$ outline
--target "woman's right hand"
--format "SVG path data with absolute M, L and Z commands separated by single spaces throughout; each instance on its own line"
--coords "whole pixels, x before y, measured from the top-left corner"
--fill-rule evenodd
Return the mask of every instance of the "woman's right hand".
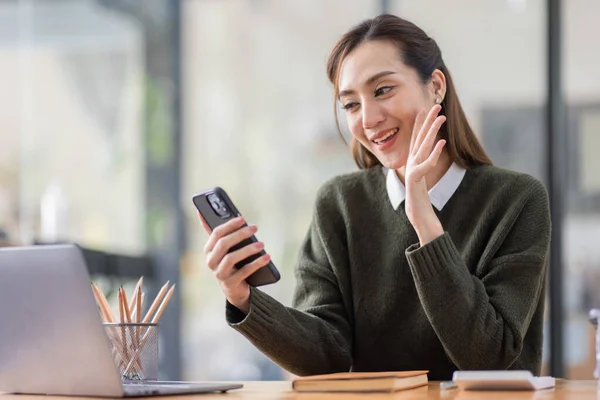
M 228 253 L 231 248 L 244 240 L 249 238 L 257 232 L 257 227 L 253 225 L 243 227 L 245 221 L 242 216 L 235 218 L 216 228 L 212 232 L 200 213 L 198 214 L 203 226 L 210 236 L 204 248 L 207 264 L 219 282 L 220 286 L 228 301 L 243 312 L 247 314 L 250 308 L 250 288 L 245 279 L 257 270 L 267 265 L 271 258 L 267 253 L 239 269 L 235 267 L 237 263 L 263 250 L 265 245 L 261 242 L 253 243 L 230 253 Z

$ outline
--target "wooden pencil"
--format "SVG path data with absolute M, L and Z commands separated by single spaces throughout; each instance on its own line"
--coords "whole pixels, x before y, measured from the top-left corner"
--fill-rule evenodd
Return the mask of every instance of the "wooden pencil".
M 135 362 L 137 362 L 146 343 L 151 336 L 151 331 L 149 327 L 146 331 L 139 345 L 125 369 L 125 374 L 129 371 Z M 157 324 L 159 320 L 170 300 L 174 292 L 175 288 L 175 283 L 169 290 L 163 301 L 161 302 L 157 312 L 152 321 L 153 324 Z M 145 318 L 148 318 L 148 313 Z M 156 304 L 156 298 L 154 302 Z M 164 285 L 168 285 L 168 283 Z
M 162 301 L 155 315 L 152 320 L 152 323 L 158 323 L 159 320 L 170 300 L 174 292 L 175 288 L 175 283 L 169 290 L 166 295 L 164 299 Z
M 136 310 L 135 321 L 138 325 L 141 322 L 142 302 L 142 291 L 140 286 L 140 289 L 137 294 L 136 303 Z M 137 344 L 139 345 L 140 339 L 140 328 L 141 327 L 137 326 L 135 330 Z
M 92 286 L 92 290 L 98 306 L 100 309 L 103 322 L 111 322 L 107 312 L 100 298 L 100 293 L 99 295 L 98 290 L 93 284 Z
M 121 324 L 125 323 L 125 315 L 124 308 L 122 291 L 122 287 L 120 287 L 118 291 L 119 314 L 119 321 Z
M 113 323 L 116 321 L 108 303 L 104 294 L 98 286 L 94 283 L 92 286 L 93 291 L 96 295 L 97 300 L 98 302 L 99 300 L 101 309 L 105 312 L 108 322 Z
M 105 317 L 107 323 L 115 323 L 114 317 L 111 311 L 105 296 L 99 287 L 94 283 L 92 285 L 92 289 L 96 299 Z M 112 328 L 109 328 L 107 334 L 111 341 L 113 349 L 117 354 L 119 358 L 118 363 L 124 367 L 127 363 L 125 355 L 123 352 L 123 343 L 118 336 L 113 332 Z
M 142 288 L 143 280 L 143 276 L 141 276 L 136 285 L 131 299 L 132 299 L 131 303 L 129 306 L 129 310 L 131 315 L 133 316 L 135 308 L 136 308 L 136 301 L 138 293 L 141 292 Z
M 129 303 L 125 290 L 121 287 L 122 298 L 123 306 L 125 317 L 125 322 L 128 323 L 132 323 L 132 320 L 130 310 Z
M 151 320 L 154 313 L 159 306 L 163 297 L 168 289 L 169 283 L 169 281 L 167 281 L 160 290 L 145 316 L 143 320 L 143 323 L 150 323 Z

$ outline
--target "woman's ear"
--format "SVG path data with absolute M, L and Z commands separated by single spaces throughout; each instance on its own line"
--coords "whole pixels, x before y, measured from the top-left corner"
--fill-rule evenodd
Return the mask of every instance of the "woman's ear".
M 435 69 L 432 74 L 431 83 L 431 87 L 433 91 L 432 95 L 434 96 L 434 101 L 438 102 L 438 98 L 440 103 L 443 102 L 446 92 L 446 81 L 444 73 L 440 69 Z

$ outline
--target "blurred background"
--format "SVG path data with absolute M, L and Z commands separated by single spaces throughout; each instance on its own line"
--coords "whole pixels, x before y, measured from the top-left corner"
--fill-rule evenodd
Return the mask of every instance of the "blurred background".
M 302 0 L 0 0 L 0 244 L 7 245 L 72 241 L 84 247 L 92 274 L 108 292 L 123 284 L 129 289 L 142 274 L 154 292 L 167 278 L 179 287 L 161 322 L 161 360 L 163 379 L 267 380 L 290 377 L 226 324 L 224 296 L 204 262 L 202 250 L 207 237 L 198 221 L 191 196 L 216 184 L 226 189 L 246 219 L 259 226 L 259 235 L 282 274 L 282 281 L 263 289 L 287 305 L 291 303 L 295 257 L 308 227 L 317 188 L 334 175 L 355 170 L 349 150 L 335 130 L 331 88 L 325 74 L 325 60 L 336 39 L 360 21 L 387 11 L 413 21 L 438 41 L 471 123 L 496 164 L 535 175 L 553 189 L 555 235 L 543 371 L 575 379 L 591 379 L 594 366 L 594 330 L 587 318 L 588 310 L 600 306 L 600 160 L 596 155 L 600 144 L 600 49 L 597 25 L 600 9 L 599 0 Z

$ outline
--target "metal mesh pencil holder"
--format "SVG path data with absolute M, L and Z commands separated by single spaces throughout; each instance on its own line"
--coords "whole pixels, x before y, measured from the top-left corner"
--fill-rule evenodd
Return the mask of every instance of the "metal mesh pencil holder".
M 159 359 L 158 348 L 158 325 L 150 323 L 105 323 L 104 327 L 110 343 L 113 356 L 123 382 L 154 380 L 158 380 L 158 363 Z

